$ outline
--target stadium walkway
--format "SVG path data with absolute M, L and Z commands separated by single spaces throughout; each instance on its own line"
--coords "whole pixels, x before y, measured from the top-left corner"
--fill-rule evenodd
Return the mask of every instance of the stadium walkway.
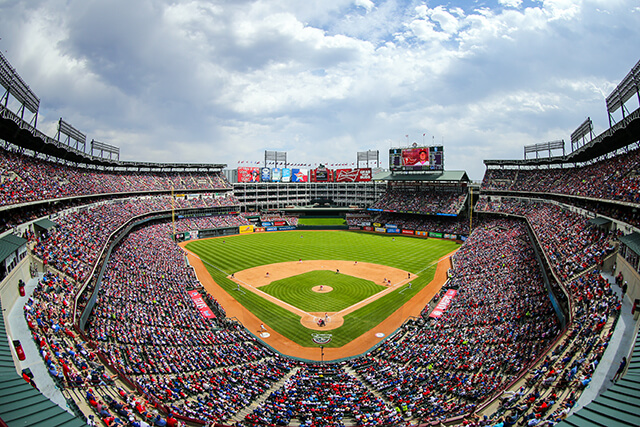
M 581 409 L 613 385 L 611 380 L 614 376 L 621 360 L 623 356 L 628 356 L 629 352 L 633 345 L 633 340 L 635 333 L 635 322 L 631 313 L 632 307 L 632 302 L 629 296 L 625 295 L 622 306 L 622 310 L 614 331 L 607 348 L 604 353 L 588 387 L 584 390 L 570 414 L 572 414 Z M 621 288 L 615 284 L 614 276 L 601 272 L 602 276 L 608 280 L 613 290 L 620 296 L 621 294 Z
M 23 313 L 23 308 L 28 299 L 32 294 L 35 287 L 41 275 L 41 272 L 37 277 L 30 279 L 25 285 L 26 296 L 18 298 L 12 306 L 7 308 L 8 313 L 6 317 L 13 339 L 18 339 L 21 343 L 26 356 L 25 360 L 20 362 L 19 371 L 29 367 L 34 376 L 33 380 L 42 394 L 63 409 L 72 414 L 73 414 L 64 397 L 53 381 L 39 353 L 30 331 Z

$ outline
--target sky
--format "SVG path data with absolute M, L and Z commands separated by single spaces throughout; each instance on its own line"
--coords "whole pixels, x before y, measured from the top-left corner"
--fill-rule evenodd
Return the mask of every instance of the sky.
M 604 100 L 640 59 L 640 0 L 485 0 L 440 1 L 384 0 L 221 0 L 217 1 L 109 0 L 0 0 L 0 50 L 40 99 L 38 129 L 55 138 L 60 117 L 92 139 L 119 147 L 121 160 L 172 162 L 225 163 L 230 169 L 263 161 L 265 150 L 286 151 L 289 164 L 348 164 L 356 162 L 358 151 L 379 150 L 382 166 L 387 168 L 389 148 L 413 144 L 444 145 L 446 170 L 465 170 L 472 180 L 481 180 L 485 170 L 483 159 L 522 159 L 524 145 L 564 139 L 570 152 L 570 135 L 588 117 L 592 118 L 596 135 L 610 127 Z M 639 107 L 632 98 L 629 112 Z M 15 99 L 9 105 L 15 111 Z

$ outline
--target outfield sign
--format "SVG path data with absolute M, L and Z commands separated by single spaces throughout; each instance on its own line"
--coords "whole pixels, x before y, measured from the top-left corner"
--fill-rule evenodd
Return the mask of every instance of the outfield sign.
M 239 233 L 241 234 L 252 233 L 254 230 L 254 226 L 252 225 L 242 225 L 244 226 L 239 226 Z
M 449 289 L 443 297 L 429 316 L 429 317 L 437 319 L 440 318 L 451 303 L 452 299 L 456 296 L 457 292 L 455 289 Z

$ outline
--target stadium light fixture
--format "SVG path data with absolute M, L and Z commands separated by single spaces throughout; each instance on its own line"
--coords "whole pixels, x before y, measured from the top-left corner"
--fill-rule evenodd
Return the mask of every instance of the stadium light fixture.
M 624 119 L 629 113 L 624 104 L 634 95 L 637 95 L 640 104 L 640 60 L 622 80 L 606 99 L 607 110 L 609 117 L 609 122 L 610 128 L 615 122 L 612 118 L 612 114 L 620 108 L 622 111 L 622 118 Z
M 60 117 L 58 124 L 58 131 L 56 137 L 57 140 L 60 141 L 60 135 L 67 135 L 66 144 L 69 145 L 69 140 L 72 139 L 76 141 L 75 147 L 74 148 L 78 149 L 81 143 L 83 148 L 82 151 L 86 151 L 86 135 L 76 129 L 68 123 L 61 118 Z
M 548 157 L 552 157 L 551 155 L 551 151 L 557 149 L 562 149 L 563 155 L 564 157 L 565 153 L 565 140 L 557 140 L 553 141 L 541 143 L 530 145 L 524 147 L 524 159 L 527 160 L 527 153 L 536 153 L 536 159 L 539 158 L 539 153 L 544 151 L 548 151 Z
M 119 160 L 119 147 L 103 143 L 92 139 L 91 144 L 91 155 L 94 156 L 94 150 L 100 151 L 100 157 L 105 158 L 103 153 L 109 153 L 109 159 L 112 159 L 112 155 L 115 155 L 117 160 Z
M 37 115 L 39 107 L 40 100 L 19 75 L 0 51 L 0 83 L 7 91 L 7 95 L 10 94 L 25 108 Z M 5 98 L 5 108 L 7 101 Z
M 586 143 L 585 138 L 588 134 L 591 141 L 593 138 L 593 124 L 589 116 L 571 135 L 571 140 L 572 152 L 579 148 Z

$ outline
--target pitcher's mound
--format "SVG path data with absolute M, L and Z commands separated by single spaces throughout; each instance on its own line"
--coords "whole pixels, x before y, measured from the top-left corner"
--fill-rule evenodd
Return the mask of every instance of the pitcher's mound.
M 312 289 L 312 291 L 320 293 L 326 293 L 332 291 L 333 289 L 332 287 L 324 285 L 317 285 L 319 286 L 314 286 Z

